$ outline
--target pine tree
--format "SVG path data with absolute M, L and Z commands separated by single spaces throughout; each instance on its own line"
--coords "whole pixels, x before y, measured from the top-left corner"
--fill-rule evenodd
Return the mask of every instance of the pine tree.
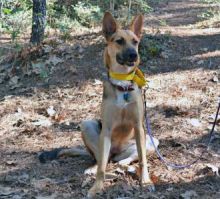
M 43 41 L 45 28 L 46 24 L 46 0 L 33 0 L 33 9 L 32 26 L 32 30 L 30 42 L 34 44 L 39 44 Z

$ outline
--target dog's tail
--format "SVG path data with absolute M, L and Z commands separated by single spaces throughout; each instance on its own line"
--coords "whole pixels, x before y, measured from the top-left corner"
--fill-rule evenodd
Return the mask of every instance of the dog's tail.
M 38 157 L 41 163 L 46 163 L 44 162 L 49 161 L 57 159 L 61 157 L 67 157 L 84 156 L 90 156 L 90 155 L 86 150 L 75 148 L 56 148 L 58 149 L 54 149 L 50 151 L 45 151 L 41 153 L 40 154 Z

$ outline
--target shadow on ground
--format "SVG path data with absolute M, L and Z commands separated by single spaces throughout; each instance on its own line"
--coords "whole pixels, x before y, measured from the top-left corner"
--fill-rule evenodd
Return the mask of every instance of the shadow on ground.
M 79 88 L 83 86 L 86 82 L 98 79 L 102 80 L 107 77 L 105 68 L 103 64 L 103 59 L 104 41 L 100 33 L 83 36 L 83 35 L 77 38 L 79 40 L 74 40 L 75 45 L 66 44 L 55 47 L 54 55 L 63 60 L 63 62 L 55 66 L 52 71 L 49 71 L 49 76 L 45 79 L 35 75 L 24 75 L 23 71 L 24 65 L 13 68 L 13 76 L 18 76 L 20 85 L 14 89 L 10 89 L 10 77 L 8 73 L 0 89 L 1 94 L 0 95 L 2 97 L 9 95 L 21 95 L 26 93 L 30 93 L 35 88 L 49 89 L 54 87 Z M 142 58 L 141 68 L 148 74 L 156 74 L 186 70 L 192 70 L 197 68 L 201 68 L 209 70 L 214 70 L 219 67 L 220 57 L 220 49 L 218 43 L 220 43 L 220 34 L 210 35 L 188 36 L 174 36 L 167 34 L 158 34 L 154 35 L 150 34 L 144 34 L 140 50 Z M 83 54 L 79 54 L 77 48 L 79 45 L 83 50 Z M 10 62 L 6 67 L 12 72 L 10 68 Z M 0 66 L 3 73 L 5 65 Z M 152 53 L 152 51 L 156 48 L 156 53 Z M 72 52 L 72 54 L 68 54 L 68 50 Z M 79 41 L 83 39 L 84 43 Z M 38 56 L 35 60 L 40 59 Z M 66 49 L 62 51 L 62 47 Z M 61 50 L 56 51 L 56 48 Z M 46 57 L 43 58 L 46 62 Z

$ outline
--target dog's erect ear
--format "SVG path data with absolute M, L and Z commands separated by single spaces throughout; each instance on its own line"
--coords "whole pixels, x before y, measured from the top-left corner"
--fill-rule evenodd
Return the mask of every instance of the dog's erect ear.
M 140 38 L 141 36 L 142 29 L 143 27 L 144 19 L 143 15 L 139 14 L 141 15 L 137 15 L 132 21 L 130 26 L 130 30 L 134 32 L 136 35 L 136 36 Z
M 111 35 L 115 33 L 118 27 L 118 26 L 115 20 L 111 14 L 112 13 L 106 12 L 103 18 L 103 25 L 102 30 L 104 35 L 107 41 L 111 36 Z

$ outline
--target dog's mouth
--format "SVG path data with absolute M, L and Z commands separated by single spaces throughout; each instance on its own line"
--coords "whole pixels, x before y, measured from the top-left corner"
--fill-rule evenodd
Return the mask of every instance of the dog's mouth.
M 132 62 L 128 61 L 127 60 L 126 65 L 131 67 L 135 65 L 135 62 Z
M 133 67 L 135 64 L 135 59 L 134 61 L 124 60 L 120 55 L 116 55 L 116 61 L 121 65 L 125 65 L 131 67 Z

